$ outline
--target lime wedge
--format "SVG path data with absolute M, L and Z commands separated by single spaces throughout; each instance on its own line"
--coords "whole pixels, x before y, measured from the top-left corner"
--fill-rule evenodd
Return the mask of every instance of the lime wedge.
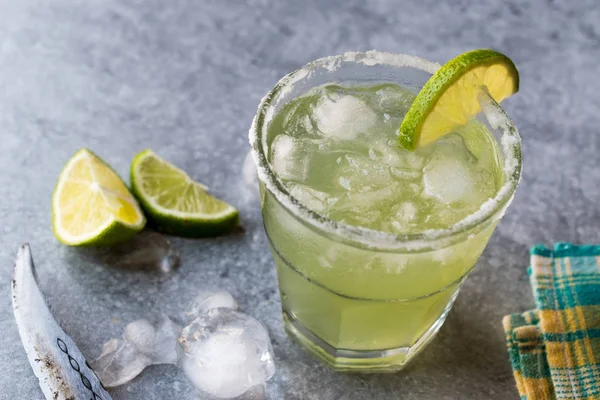
M 73 246 L 98 245 L 108 245 L 127 240 L 144 228 L 146 220 L 137 202 L 118 175 L 103 161 L 88 149 L 80 149 L 67 163 L 60 175 L 52 199 L 53 227 L 55 235 L 62 243 Z
M 238 211 L 230 205 L 208 194 L 204 185 L 194 181 L 184 172 L 160 157 L 148 149 L 137 154 L 131 165 L 131 174 L 132 190 L 138 199 L 148 218 L 150 224 L 160 231 L 170 234 L 187 237 L 196 237 L 213 236 L 228 231 L 238 223 Z
M 498 103 L 518 91 L 519 83 L 519 75 L 514 63 L 505 55 L 489 49 L 481 49 L 464 53 L 444 64 L 426 83 L 418 94 L 404 118 L 400 127 L 399 140 L 400 146 L 413 150 L 433 142 L 460 126 L 464 125 L 481 110 L 477 97 L 483 86 Z

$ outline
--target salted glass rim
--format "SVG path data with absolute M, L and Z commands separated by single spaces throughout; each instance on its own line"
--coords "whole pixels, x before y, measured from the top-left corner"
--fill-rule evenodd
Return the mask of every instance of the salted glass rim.
M 291 195 L 286 187 L 273 171 L 268 161 L 268 150 L 267 138 L 269 125 L 275 115 L 275 110 L 280 99 L 291 92 L 295 84 L 309 78 L 320 70 L 333 74 L 345 63 L 363 64 L 367 67 L 380 66 L 395 68 L 415 68 L 433 74 L 440 68 L 440 64 L 411 55 L 380 52 L 374 50 L 365 52 L 349 52 L 339 55 L 320 58 L 283 77 L 261 101 L 249 132 L 252 157 L 260 180 L 281 205 L 288 210 L 302 222 L 324 233 L 355 245 L 385 251 L 396 250 L 415 251 L 445 247 L 456 242 L 456 238 L 467 232 L 475 230 L 501 218 L 512 200 L 521 176 L 522 160 L 519 134 L 515 126 L 501 106 L 490 97 L 480 98 L 485 116 L 493 129 L 502 129 L 502 135 L 500 143 L 503 154 L 503 163 L 504 183 L 494 198 L 488 200 L 476 211 L 450 227 L 443 229 L 433 229 L 413 234 L 395 234 L 346 224 L 326 218 L 307 207 Z

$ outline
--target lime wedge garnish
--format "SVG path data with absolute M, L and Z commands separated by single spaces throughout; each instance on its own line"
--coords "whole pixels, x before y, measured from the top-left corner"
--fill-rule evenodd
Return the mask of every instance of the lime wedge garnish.
M 135 157 L 131 165 L 131 174 L 132 190 L 138 199 L 148 218 L 150 224 L 158 230 L 170 234 L 187 237 L 200 237 L 217 235 L 231 229 L 238 221 L 238 211 L 227 203 L 208 194 L 205 186 L 193 180 L 183 171 L 168 162 L 149 150 L 144 150 Z
M 418 94 L 403 120 L 400 128 L 399 143 L 402 147 L 412 150 L 426 145 L 451 132 L 458 127 L 464 125 L 481 110 L 477 96 L 484 86 L 497 103 L 517 92 L 519 85 L 519 75 L 514 63 L 505 55 L 489 49 L 480 49 L 461 54 L 443 65 L 426 83 Z
M 62 243 L 73 246 L 96 245 L 108 245 L 127 240 L 144 227 L 146 220 L 137 202 L 118 175 L 104 162 L 97 156 L 87 149 L 81 149 L 69 160 L 60 175 L 52 198 L 53 228 L 55 235 Z

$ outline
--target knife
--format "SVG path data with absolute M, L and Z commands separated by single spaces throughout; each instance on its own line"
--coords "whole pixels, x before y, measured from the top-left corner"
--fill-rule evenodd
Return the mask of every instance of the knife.
M 19 333 L 29 361 L 47 400 L 111 400 L 111 396 L 107 392 L 72 339 L 64 332 L 54 318 L 38 286 L 35 269 L 29 245 L 25 243 L 18 251 L 13 274 L 12 289 L 12 297 L 13 309 Z

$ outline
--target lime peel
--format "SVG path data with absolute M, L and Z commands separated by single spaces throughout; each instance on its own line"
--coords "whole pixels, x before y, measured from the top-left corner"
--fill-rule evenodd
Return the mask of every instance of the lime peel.
M 187 237 L 201 237 L 218 235 L 227 231 L 237 225 L 239 217 L 238 211 L 231 205 L 208 194 L 206 186 L 193 180 L 189 175 L 148 149 L 138 153 L 132 162 L 130 172 L 133 192 L 138 199 L 148 218 L 150 224 L 158 230 L 170 234 Z
M 412 150 L 429 144 L 465 124 L 481 110 L 478 98 L 478 94 L 484 86 L 494 100 L 499 102 L 517 92 L 519 87 L 519 75 L 514 63 L 506 56 L 490 49 L 480 49 L 461 54 L 443 65 L 425 84 L 417 96 L 404 118 L 400 127 L 398 141 L 400 146 Z
M 53 230 L 58 240 L 67 245 L 74 246 L 109 245 L 127 240 L 143 229 L 146 222 L 144 215 L 135 199 L 128 190 L 123 182 L 112 168 L 90 150 L 83 148 L 74 154 L 64 167 L 58 179 L 52 198 Z

